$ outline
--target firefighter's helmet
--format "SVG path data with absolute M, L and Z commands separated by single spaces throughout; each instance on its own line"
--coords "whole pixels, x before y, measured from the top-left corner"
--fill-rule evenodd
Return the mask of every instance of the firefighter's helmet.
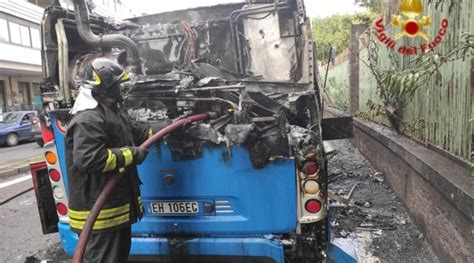
M 102 94 L 107 93 L 109 89 L 115 86 L 115 84 L 123 82 L 129 80 L 129 76 L 122 66 L 116 62 L 112 60 L 104 58 L 95 58 L 91 63 L 86 66 L 84 74 L 84 80 L 93 87 L 92 91 L 96 94 Z

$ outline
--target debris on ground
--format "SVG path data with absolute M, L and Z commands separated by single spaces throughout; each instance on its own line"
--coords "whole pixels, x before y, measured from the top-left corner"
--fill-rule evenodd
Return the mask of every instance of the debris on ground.
M 338 154 L 329 161 L 329 192 L 344 196 L 350 193 L 356 183 L 357 187 L 353 192 L 350 202 L 347 206 L 332 206 L 331 221 L 333 238 L 350 240 L 355 243 L 358 262 L 439 262 L 433 251 L 428 244 L 423 235 L 409 216 L 406 210 L 390 189 L 383 178 L 383 174 L 375 170 L 371 164 L 347 141 L 332 141 L 337 150 Z

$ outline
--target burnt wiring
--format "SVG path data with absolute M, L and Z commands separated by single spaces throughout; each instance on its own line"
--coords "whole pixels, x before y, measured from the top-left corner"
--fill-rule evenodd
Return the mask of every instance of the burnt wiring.
M 191 28 L 188 22 L 183 20 L 183 21 L 179 22 L 182 28 L 185 32 L 186 38 L 187 43 L 188 41 L 188 48 L 186 49 L 185 56 L 185 60 L 188 65 L 192 60 L 193 60 L 197 58 L 197 48 L 196 50 L 197 35 L 195 31 Z M 188 54 L 189 50 L 191 53 L 191 55 L 188 60 Z

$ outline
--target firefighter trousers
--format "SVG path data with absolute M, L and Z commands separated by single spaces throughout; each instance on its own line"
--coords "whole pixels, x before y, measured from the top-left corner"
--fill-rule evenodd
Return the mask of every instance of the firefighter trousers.
M 88 263 L 123 263 L 127 262 L 129 254 L 131 243 L 131 225 L 120 230 L 109 232 L 97 234 L 91 234 L 88 241 L 84 257 L 83 262 Z

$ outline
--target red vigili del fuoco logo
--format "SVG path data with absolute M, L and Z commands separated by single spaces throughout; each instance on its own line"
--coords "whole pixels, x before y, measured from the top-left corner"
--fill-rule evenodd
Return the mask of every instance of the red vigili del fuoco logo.
M 448 25 L 448 20 L 443 18 L 440 29 L 437 36 L 433 38 L 422 30 L 432 25 L 431 18 L 428 16 L 423 16 L 420 18 L 423 12 L 422 0 L 402 0 L 400 6 L 401 15 L 392 16 L 392 26 L 402 30 L 394 36 L 394 39 L 390 38 L 385 32 L 385 28 L 383 18 L 381 18 L 375 22 L 376 32 L 377 38 L 390 49 L 395 49 L 395 47 L 400 54 L 417 55 L 419 52 L 424 53 L 435 48 L 442 40 L 446 34 Z M 396 41 L 404 36 L 412 38 L 420 37 L 429 42 L 423 43 L 418 46 L 400 46 L 396 48 Z

